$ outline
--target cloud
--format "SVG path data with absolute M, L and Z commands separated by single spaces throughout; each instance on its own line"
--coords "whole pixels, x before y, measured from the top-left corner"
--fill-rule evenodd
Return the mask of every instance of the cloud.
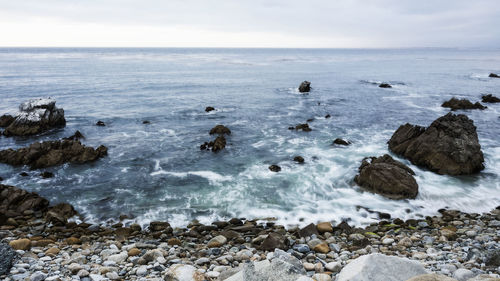
M 123 0 L 46 0 L 0 1 L 0 45 L 29 45 L 82 46 L 170 46 L 285 47 L 466 47 L 475 46 L 494 47 L 500 44 L 500 31 L 494 27 L 499 25 L 500 6 L 493 0 L 457 1 L 345 0 L 330 1 L 311 0 L 307 2 L 294 0 L 245 1 L 225 0 L 145 0 L 141 1 Z

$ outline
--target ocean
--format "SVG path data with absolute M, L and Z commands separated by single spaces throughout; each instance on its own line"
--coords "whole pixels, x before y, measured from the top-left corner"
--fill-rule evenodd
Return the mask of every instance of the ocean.
M 467 98 L 474 102 L 479 101 L 482 94 L 491 93 L 500 97 L 500 79 L 487 78 L 490 72 L 500 73 L 500 50 L 462 49 L 291 49 L 57 48 L 0 48 L 0 114 L 15 114 L 20 103 L 32 98 L 52 96 L 65 111 L 67 127 L 29 138 L 0 138 L 0 149 L 24 147 L 36 141 L 52 140 L 69 136 L 79 129 L 86 138 L 82 143 L 95 147 L 102 144 L 109 148 L 109 156 L 93 163 L 81 165 L 71 164 L 45 169 L 56 174 L 52 179 L 41 179 L 37 170 L 0 164 L 2 183 L 37 192 L 54 203 L 69 202 L 91 223 L 114 223 L 120 214 L 132 217 L 125 222 L 146 224 L 154 220 L 167 220 L 174 226 L 185 226 L 194 218 L 203 223 L 234 217 L 253 219 L 275 218 L 279 223 L 289 226 L 328 221 L 337 223 L 345 219 L 356 226 L 374 222 L 378 216 L 367 209 L 406 219 L 433 215 L 445 207 L 470 212 L 486 212 L 500 205 L 500 104 L 487 104 L 487 110 L 457 111 L 474 119 L 485 158 L 485 170 L 473 176 L 445 176 L 414 166 L 405 159 L 392 155 L 415 170 L 419 193 L 415 200 L 391 200 L 363 190 L 354 184 L 353 179 L 363 158 L 388 153 L 387 141 L 400 125 L 408 123 L 426 126 L 449 111 L 439 105 L 452 97 Z M 223 124 L 232 131 L 225 150 L 215 153 L 198 149 L 202 143 L 214 139 L 208 133 L 216 124 Z M 297 86 L 304 80 L 311 81 L 312 91 L 307 94 L 298 93 Z M 312 132 L 292 131 L 287 128 L 308 121 Z M 341 147 L 331 145 L 335 137 L 352 141 L 351 146 Z M 393 89 L 380 89 L 375 83 L 391 82 Z M 281 173 L 271 172 L 267 167 L 273 164 L 281 166 Z M 294 163 L 293 156 L 304 156 L 305 164 Z M 104 121 L 107 127 L 94 126 L 98 120 Z M 204 112 L 207 106 L 214 106 L 216 111 Z M 29 177 L 19 176 L 22 171 L 29 172 Z

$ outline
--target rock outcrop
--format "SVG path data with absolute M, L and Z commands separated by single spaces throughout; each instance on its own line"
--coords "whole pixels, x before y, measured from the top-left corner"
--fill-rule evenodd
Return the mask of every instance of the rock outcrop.
M 418 193 L 418 185 L 413 176 L 415 172 L 402 163 L 393 159 L 391 156 L 386 154 L 378 158 L 372 157 L 368 159 L 364 159 L 359 169 L 359 174 L 353 179 L 357 184 L 366 189 L 392 199 L 412 199 L 416 197 Z
M 56 127 L 62 127 L 66 125 L 66 121 L 64 117 L 64 110 L 56 107 L 55 105 L 56 101 L 47 97 L 46 99 L 33 99 L 21 104 L 19 108 L 20 113 L 8 126 L 3 133 L 6 136 L 27 136 L 41 133 Z
M 10 149 L 0 151 L 0 163 L 10 164 L 15 166 L 24 165 L 28 165 L 32 169 L 40 169 L 60 165 L 66 163 L 76 163 L 81 164 L 94 161 L 107 155 L 107 148 L 102 145 L 96 149 L 82 145 L 79 140 L 59 140 L 57 141 L 51 141 L 39 142 L 32 144 L 28 147 L 17 149 L 18 150 Z
M 216 109 L 214 107 L 210 106 L 209 106 L 205 108 L 205 112 L 208 112 L 213 111 Z
M 466 115 L 457 115 L 450 113 L 437 119 L 427 128 L 419 126 L 407 124 L 400 126 L 388 142 L 389 148 L 393 152 L 410 160 L 413 164 L 427 168 L 440 174 L 457 175 L 471 174 L 476 173 L 484 169 L 484 158 L 473 121 L 469 119 Z
M 7 114 L 6 115 L 2 115 L 0 118 L 0 127 L 3 128 L 7 127 L 16 119 L 12 116 Z
M 491 78 L 500 78 L 500 75 L 494 73 L 490 73 L 489 76 Z
M 206 142 L 201 145 L 200 144 L 200 149 L 203 150 L 212 150 L 212 152 L 216 152 L 220 151 L 224 149 L 226 145 L 226 139 L 224 135 L 230 135 L 231 133 L 230 129 L 222 125 L 218 125 L 216 126 L 210 130 L 209 134 L 211 135 L 216 134 L 218 135 L 214 141 Z
M 334 140 L 333 143 L 333 144 L 347 146 L 351 144 L 351 142 L 344 140 L 340 138 L 338 138 Z
M 473 104 L 473 103 L 466 99 L 461 99 L 453 98 L 448 101 L 444 102 L 441 106 L 446 108 L 450 108 L 452 111 L 459 110 L 463 110 L 476 109 L 483 110 L 487 108 L 478 102 L 477 102 Z
M 225 134 L 230 135 L 231 133 L 230 129 L 226 127 L 223 125 L 217 125 L 209 131 L 210 135 L 216 134 L 223 135 Z
M 311 88 L 310 86 L 311 82 L 307 81 L 303 81 L 299 86 L 298 90 L 302 93 L 306 92 L 310 92 Z
M 4 219 L 20 216 L 26 211 L 41 212 L 45 213 L 48 209 L 49 201 L 35 193 L 26 191 L 13 186 L 4 185 L 0 185 L 0 225 L 3 225 L 2 219 L 2 215 Z
M 488 95 L 483 95 L 482 98 L 482 102 L 487 103 L 498 103 L 500 102 L 500 98 L 497 97 L 492 95 L 493 94 L 486 94 Z
M 268 167 L 270 171 L 275 172 L 279 172 L 281 171 L 281 167 L 277 165 L 271 165 Z
M 392 88 L 392 86 L 390 84 L 386 83 L 383 83 L 379 84 L 379 87 L 382 88 Z

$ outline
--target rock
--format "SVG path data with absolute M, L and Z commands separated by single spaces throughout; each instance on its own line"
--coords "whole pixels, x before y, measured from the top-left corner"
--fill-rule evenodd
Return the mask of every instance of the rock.
M 12 217 L 22 214 L 27 211 L 38 212 L 46 212 L 49 205 L 49 201 L 35 193 L 26 191 L 13 186 L 1 185 L 0 183 L 0 213 L 8 214 L 12 214 Z
M 498 103 L 500 102 L 500 98 L 497 97 L 492 95 L 493 94 L 486 94 L 488 95 L 483 95 L 482 98 L 482 102 L 485 103 Z
M 325 254 L 329 252 L 330 252 L 330 250 L 328 244 L 324 243 L 321 243 L 316 245 L 312 248 L 313 250 L 313 251 Z
M 310 86 L 311 82 L 307 81 L 303 81 L 299 86 L 298 88 L 299 92 L 303 93 L 306 92 L 310 92 L 311 88 Z
M 148 262 L 152 262 L 156 260 L 161 257 L 162 258 L 164 257 L 162 252 L 160 250 L 156 249 L 152 249 L 152 250 L 147 251 L 143 256 L 142 258 L 146 260 Z
M 47 221 L 52 223 L 57 226 L 62 226 L 66 225 L 68 219 L 72 217 L 77 214 L 77 213 L 73 206 L 69 204 L 65 203 L 61 203 L 51 207 L 50 207 L 45 217 Z
M 459 268 L 453 273 L 453 277 L 459 281 L 467 281 L 467 280 L 472 278 L 475 277 L 476 274 L 475 274 L 470 270 L 463 268 Z
M 41 133 L 56 127 L 62 127 L 66 125 L 66 121 L 64 117 L 64 110 L 60 109 L 55 106 L 56 101 L 47 97 L 46 99 L 33 99 L 21 104 L 19 107 L 20 114 L 14 118 L 16 119 L 10 123 L 3 133 L 6 136 L 27 136 Z
M 112 261 L 118 264 L 124 261 L 128 258 L 128 256 L 127 252 L 121 252 L 121 253 L 113 255 L 110 255 L 107 259 L 108 261 Z
M 226 243 L 227 242 L 227 238 L 221 235 L 219 235 L 213 238 L 208 242 L 207 247 L 212 248 L 216 247 L 220 247 Z
M 76 140 L 85 139 L 84 135 L 79 131 L 77 130 L 72 136 L 65 138 L 62 139 L 64 140 Z
M 55 256 L 55 255 L 59 254 L 60 251 L 59 248 L 55 247 L 53 247 L 49 248 L 49 249 L 45 251 L 45 255 L 51 256 Z
M 317 273 L 312 276 L 312 278 L 313 280 L 318 281 L 330 281 L 333 279 L 327 274 L 321 273 Z
M 72 263 L 68 265 L 67 268 L 72 274 L 76 274 L 81 270 L 83 269 L 82 265 L 81 265 L 77 263 Z
M 371 162 L 366 161 L 369 159 L 364 159 L 359 169 L 359 174 L 353 179 L 357 184 L 366 189 L 392 199 L 404 199 L 408 198 L 412 199 L 416 197 L 418 193 L 418 185 L 413 176 L 414 172 L 408 167 L 402 163 L 393 159 L 391 156 L 386 154 L 377 158 L 371 156 Z
M 336 273 L 340 271 L 342 267 L 342 264 L 339 262 L 330 262 L 326 264 L 325 265 L 325 269 L 333 273 Z
M 425 274 L 417 276 L 411 278 L 405 281 L 458 281 L 455 279 L 451 278 L 444 275 L 432 274 Z
M 76 245 L 81 244 L 81 242 L 79 238 L 75 237 L 70 237 L 65 240 L 66 244 L 71 245 Z
M 213 143 L 212 148 L 212 152 L 217 152 L 225 148 L 226 144 L 226 140 L 224 136 L 223 135 L 219 135 L 215 140 Z
M 64 140 L 62 141 L 48 141 L 32 144 L 28 147 L 16 150 L 10 149 L 0 151 L 0 162 L 3 163 L 15 166 L 28 165 L 32 169 L 40 169 L 60 165 L 66 163 L 74 163 L 81 164 L 94 161 L 107 155 L 107 148 L 101 145 L 96 149 L 82 145 L 79 141 L 70 141 Z
M 392 86 L 390 84 L 386 83 L 383 83 L 379 84 L 379 87 L 382 88 L 392 88 Z
M 440 174 L 456 175 L 471 174 L 476 173 L 484 169 L 484 158 L 473 121 L 469 119 L 466 115 L 456 115 L 450 113 L 437 119 L 427 128 L 407 124 L 402 126 L 396 131 L 388 142 L 390 150 L 397 154 L 409 159 L 413 164 L 425 167 Z
M 25 172 L 21 172 L 19 175 L 23 177 L 28 177 L 29 175 L 29 174 Z
M 281 171 L 281 167 L 277 165 L 270 165 L 269 168 L 270 171 L 275 172 L 279 172 Z
M 331 223 L 329 222 L 321 222 L 317 224 L 317 229 L 320 234 L 327 232 L 333 233 L 333 227 Z
M 387 245 L 392 245 L 390 244 L 394 243 L 395 240 L 391 238 L 386 238 L 382 240 L 382 244 Z
M 178 239 L 178 238 L 172 237 L 174 238 L 170 238 L 167 243 L 169 243 L 167 244 L 171 246 L 176 245 L 180 245 L 182 244 L 181 240 Z
M 453 98 L 448 101 L 444 102 L 441 106 L 444 107 L 449 108 L 453 111 L 458 110 L 478 109 L 483 110 L 487 108 L 478 102 L 477 102 L 473 104 L 469 100 L 465 99 L 459 99 Z
M 326 116 L 325 114 L 325 119 L 327 119 L 331 117 L 330 113 L 329 115 L 328 113 Z
M 166 281 L 201 281 L 205 280 L 205 279 L 202 273 L 198 272 L 197 272 L 195 267 L 191 265 L 177 264 L 173 264 L 175 265 L 170 266 L 166 272 L 164 279 Z
M 214 134 L 223 135 L 225 134 L 230 135 L 231 133 L 230 129 L 222 125 L 216 125 L 215 127 L 210 130 L 209 134 L 212 135 Z
M 141 250 L 140 250 L 137 248 L 133 248 L 129 250 L 128 251 L 128 256 L 137 256 L 141 254 Z
M 413 277 L 427 273 L 424 267 L 420 263 L 403 258 L 378 254 L 369 254 L 356 258 L 344 267 L 339 274 L 336 281 L 396 281 L 407 280 Z
M 273 251 L 278 248 L 278 249 L 282 249 L 285 250 L 288 248 L 286 244 L 286 239 L 283 235 L 276 233 L 270 233 L 264 240 L 260 246 L 260 249 L 264 251 Z
M 50 172 L 46 171 L 45 171 L 41 173 L 40 176 L 41 177 L 45 179 L 52 178 L 54 177 L 54 174 Z
M 299 230 L 299 236 L 302 237 L 308 237 L 314 234 L 315 235 L 319 235 L 318 231 L 316 227 L 312 222 L 311 224 L 310 224 Z
M 148 120 L 145 120 L 141 123 L 147 125 L 152 123 Z
M 21 239 L 14 240 L 9 242 L 9 246 L 16 250 L 29 250 L 31 247 L 31 242 L 29 239 L 23 238 Z
M 296 162 L 301 164 L 304 163 L 304 158 L 301 156 L 295 156 L 293 160 Z
M 482 274 L 467 280 L 468 281 L 500 281 L 500 278 L 494 277 L 486 274 Z
M 16 253 L 15 252 L 9 245 L 2 243 L 0 243 L 0 276 L 9 273 L 14 261 L 16 257 Z
M 136 272 L 136 275 L 141 276 L 145 276 L 147 273 L 147 266 L 143 265 L 139 267 Z
M 500 249 L 496 249 L 494 250 L 490 250 L 492 251 L 488 252 L 485 262 L 486 267 L 487 266 L 496 267 L 500 267 Z
M 205 108 L 206 113 L 207 112 L 213 111 L 216 109 L 213 107 L 209 106 Z
M 359 233 L 354 233 L 349 235 L 349 240 L 351 240 L 353 245 L 354 246 L 358 247 L 363 248 L 370 244 L 370 241 L 363 235 Z
M 305 124 L 300 124 L 296 125 L 294 129 L 298 131 L 299 130 L 301 130 L 305 132 L 309 132 L 312 131 L 312 130 L 307 123 L 303 123 Z
M 96 122 L 96 126 L 101 126 L 102 127 L 107 125 L 102 121 L 100 120 Z
M 351 144 L 350 142 L 339 138 L 338 138 L 334 140 L 333 143 L 333 144 L 347 146 Z
M 2 115 L 0 118 L 0 127 L 4 128 L 9 126 L 15 119 L 13 116 L 6 114 L 7 115 Z
M 490 73 L 489 76 L 491 78 L 500 78 L 500 76 L 499 75 L 494 73 Z
M 30 281 L 42 281 L 46 279 L 47 275 L 45 273 L 38 271 L 34 273 L 30 276 Z

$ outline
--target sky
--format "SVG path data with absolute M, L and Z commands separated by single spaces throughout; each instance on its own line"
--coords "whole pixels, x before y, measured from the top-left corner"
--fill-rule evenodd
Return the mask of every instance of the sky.
M 496 0 L 294 0 L 139 0 L 0 0 L 0 46 L 95 47 L 235 47 L 308 48 L 395 48 L 418 47 L 473 47 L 498 48 L 500 44 L 500 3 Z

